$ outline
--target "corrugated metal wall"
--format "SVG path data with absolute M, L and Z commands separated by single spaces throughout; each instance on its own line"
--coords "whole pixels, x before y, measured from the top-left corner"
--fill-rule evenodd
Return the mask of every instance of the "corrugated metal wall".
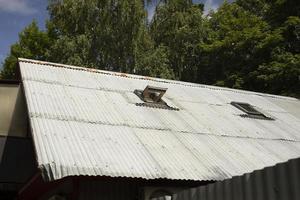
M 236 177 L 205 186 L 190 189 L 173 195 L 172 200 L 300 200 L 300 158 L 293 160 L 260 170 L 255 171 L 252 173 Z M 161 200 L 165 198 L 159 198 L 155 200 Z

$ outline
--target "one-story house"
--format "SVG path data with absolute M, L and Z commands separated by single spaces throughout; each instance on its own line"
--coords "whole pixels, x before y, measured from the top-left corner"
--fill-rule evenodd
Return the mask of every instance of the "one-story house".
M 8 99 L 14 99 L 13 104 L 5 106 L 0 112 L 5 113 L 6 121 L 1 138 L 6 141 L 14 134 L 27 141 L 27 148 L 15 145 L 21 153 L 17 157 L 24 167 L 19 166 L 18 173 L 26 174 L 18 186 L 14 186 L 18 192 L 18 199 L 52 200 L 57 199 L 149 199 L 174 193 L 187 188 L 233 177 L 295 158 L 300 156 L 300 101 L 294 98 L 185 82 L 106 71 L 27 59 L 19 59 L 18 66 L 19 80 L 10 85 L 15 92 L 9 93 L 9 83 L 1 84 L 0 91 L 6 87 L 6 92 L 1 92 L 1 98 L 11 95 Z M 4 191 L 8 181 L 2 181 L 0 171 L 0 184 Z M 13 167 L 7 167 L 6 175 L 15 173 Z M 5 141 L 1 148 L 7 149 Z M 9 166 L 19 165 L 13 162 Z M 25 156 L 24 148 L 28 151 Z M 15 115 L 10 113 L 20 113 Z

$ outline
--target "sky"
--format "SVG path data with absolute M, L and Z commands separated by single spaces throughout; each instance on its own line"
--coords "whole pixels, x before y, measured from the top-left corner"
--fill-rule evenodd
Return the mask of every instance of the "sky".
M 18 41 L 18 34 L 30 23 L 35 19 L 41 29 L 45 29 L 45 20 L 49 17 L 47 11 L 47 6 L 48 0 L 0 0 L 0 70 L 4 60 L 9 53 L 11 45 Z M 212 9 L 217 9 L 219 5 L 224 0 L 194 0 L 195 3 L 204 3 L 206 12 Z M 155 4 L 149 4 L 148 7 L 149 18 L 152 18 L 155 8 Z

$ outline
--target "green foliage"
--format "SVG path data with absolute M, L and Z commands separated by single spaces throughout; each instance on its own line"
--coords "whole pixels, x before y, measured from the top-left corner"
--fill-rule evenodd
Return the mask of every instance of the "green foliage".
M 19 35 L 19 41 L 11 46 L 10 55 L 6 58 L 4 62 L 3 69 L 1 72 L 1 78 L 4 79 L 11 79 L 15 78 L 15 74 L 16 70 L 17 60 L 19 57 L 35 59 L 40 60 L 44 60 L 46 56 L 46 52 L 50 45 L 51 41 L 47 34 L 44 32 L 39 30 L 39 29 L 35 21 L 34 21 L 26 27 Z
M 257 68 L 258 64 L 262 62 L 267 57 L 269 57 L 269 50 L 273 44 L 281 40 L 281 36 L 273 35 L 268 24 L 260 18 L 242 8 L 236 4 L 225 3 L 219 8 L 218 12 L 211 14 L 211 18 L 209 21 L 210 35 L 206 43 L 200 46 L 205 53 L 208 60 L 206 63 L 214 72 L 211 77 L 211 82 L 219 85 L 220 82 L 225 86 L 236 88 L 244 88 L 251 89 L 251 80 L 248 80 L 248 74 Z
M 10 55 L 6 58 L 1 76 L 3 78 L 14 78 L 15 68 L 18 57 L 22 57 L 55 62 L 144 75 L 236 88 L 300 97 L 299 85 L 300 69 L 300 1 L 292 0 L 238 0 L 233 3 L 224 2 L 217 11 L 204 16 L 202 4 L 193 4 L 191 0 L 162 0 L 158 5 L 153 19 L 148 23 L 145 8 L 152 0 L 82 0 L 78 1 L 70 0 L 50 0 L 48 9 L 51 18 L 47 23 L 46 31 L 40 31 L 34 21 L 20 33 L 19 40 L 16 44 L 12 45 Z
M 58 35 L 58 39 L 55 43 L 52 51 L 61 56 L 58 57 L 55 55 L 49 58 L 58 62 L 63 62 L 67 64 L 74 64 L 89 65 L 98 68 L 132 73 L 135 65 L 138 40 L 142 39 L 140 35 L 145 31 L 146 14 L 143 7 L 143 2 L 140 0 L 93 0 L 81 1 L 65 0 L 62 2 L 54 2 L 50 3 L 49 10 L 51 19 L 50 21 L 55 29 L 52 31 Z M 66 48 L 60 48 L 66 45 Z
M 300 54 L 293 54 L 289 52 L 273 52 L 270 62 L 261 64 L 257 70 L 251 72 L 250 76 L 254 76 L 256 84 L 263 89 L 264 92 L 268 92 L 277 94 L 290 95 L 295 96 L 299 98 L 300 90 Z
M 296 0 L 271 0 L 273 1 L 267 0 L 236 0 L 237 4 L 243 8 L 260 17 L 261 17 L 272 26 L 277 27 L 284 23 L 288 17 L 293 16 L 300 16 L 300 1 Z
M 153 77 L 157 77 L 169 79 L 174 79 L 175 77 L 173 70 L 169 67 L 168 51 L 166 47 L 162 46 L 158 46 L 160 47 L 148 49 L 147 51 L 143 52 L 137 56 L 137 62 L 136 73 L 139 74 Z
M 192 4 L 191 1 L 181 0 L 175 0 L 173 1 L 168 1 L 161 6 L 157 7 L 155 16 L 150 26 L 150 33 L 157 47 L 161 45 L 165 46 L 168 50 L 169 53 L 168 58 L 176 79 L 190 81 L 196 81 L 196 76 L 198 69 L 198 44 L 202 43 L 207 34 L 207 32 L 204 23 L 202 6 Z

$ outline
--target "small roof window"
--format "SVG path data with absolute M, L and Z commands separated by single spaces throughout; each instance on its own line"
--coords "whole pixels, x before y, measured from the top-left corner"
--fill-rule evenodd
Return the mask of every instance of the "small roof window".
M 240 116 L 244 117 L 247 117 L 261 119 L 273 120 L 272 118 L 268 117 L 264 114 L 253 107 L 251 104 L 242 102 L 231 102 L 231 106 L 232 105 L 239 109 L 245 113 L 246 113 L 246 115 L 244 114 Z
M 159 87 L 151 86 L 148 85 L 144 90 L 135 90 L 134 93 L 145 103 L 136 103 L 137 106 L 143 106 L 155 108 L 159 108 L 173 110 L 179 110 L 179 109 L 168 106 L 166 102 L 162 99 L 163 95 L 166 93 L 167 89 L 168 88 L 163 88 Z
M 162 99 L 162 97 L 165 93 L 167 90 L 167 88 L 163 88 L 150 86 L 149 85 L 143 90 L 142 95 L 144 101 L 150 103 L 157 103 L 162 104 L 165 102 Z

